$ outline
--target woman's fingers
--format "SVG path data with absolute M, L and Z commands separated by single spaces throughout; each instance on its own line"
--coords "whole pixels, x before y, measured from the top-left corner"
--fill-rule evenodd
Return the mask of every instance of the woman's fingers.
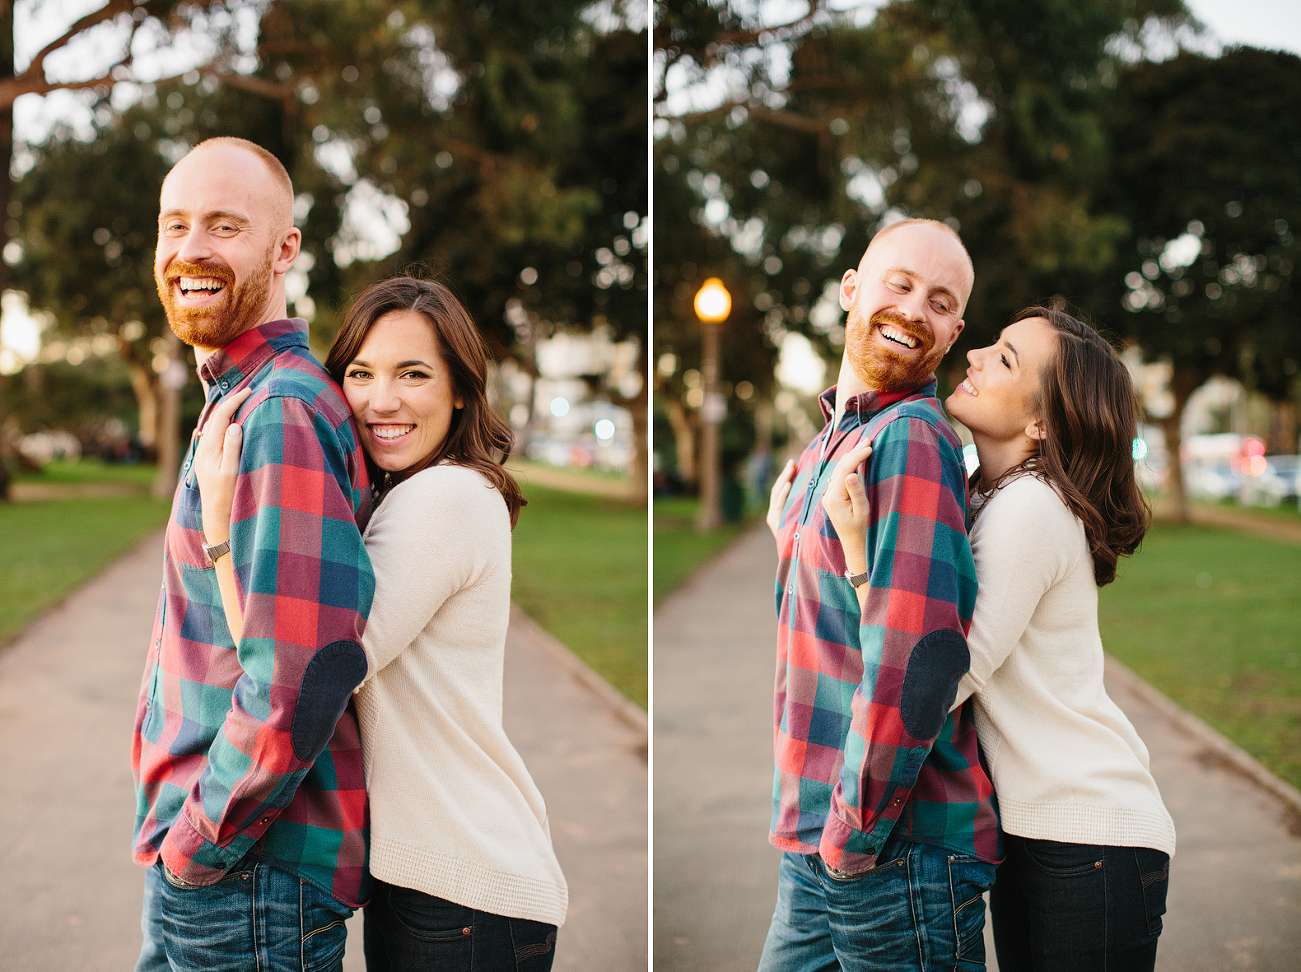
M 237 475 L 239 468 L 240 456 L 242 444 L 242 426 L 235 424 L 228 427 L 223 438 L 223 445 L 220 471 L 224 474 Z
M 770 503 L 766 519 L 772 533 L 776 536 L 780 526 L 781 515 L 790 492 L 795 474 L 796 464 L 794 460 L 788 460 L 778 475 L 770 493 Z

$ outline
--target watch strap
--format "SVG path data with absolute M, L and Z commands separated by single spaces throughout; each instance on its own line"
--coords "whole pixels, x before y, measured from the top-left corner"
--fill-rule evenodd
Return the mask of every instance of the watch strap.
M 870 570 L 855 574 L 846 569 L 844 576 L 851 584 L 855 588 L 859 587 L 869 579 L 870 575 Z
M 203 544 L 202 546 L 210 561 L 214 563 L 220 557 L 228 553 L 230 549 L 230 541 L 227 539 L 213 545 Z

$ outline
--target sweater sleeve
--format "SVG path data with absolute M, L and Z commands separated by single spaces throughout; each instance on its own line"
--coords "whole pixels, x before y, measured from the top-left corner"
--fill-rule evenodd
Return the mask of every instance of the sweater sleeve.
M 376 577 L 376 593 L 362 641 L 368 663 L 367 681 L 397 657 L 416 637 L 439 609 L 454 593 L 474 584 L 502 552 L 509 558 L 509 515 L 501 494 L 476 472 L 465 467 L 442 465 L 421 471 L 394 488 L 375 511 L 364 537 Z
M 971 666 L 959 685 L 953 709 L 981 690 L 1022 638 L 1044 594 L 1065 575 L 1070 563 L 1079 526 L 1074 516 L 1048 484 L 1031 476 L 1023 476 L 999 490 L 980 511 L 970 535 L 978 583 L 978 594 L 968 638 Z

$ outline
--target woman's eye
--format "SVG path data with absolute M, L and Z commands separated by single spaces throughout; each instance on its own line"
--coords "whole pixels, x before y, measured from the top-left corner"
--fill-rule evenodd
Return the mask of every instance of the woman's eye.
M 346 373 L 345 377 L 349 379 L 354 379 L 354 380 L 367 378 L 370 375 L 366 372 L 361 370 L 354 370 Z
M 1010 369 L 1010 364 L 1005 354 L 1000 354 L 1000 359 L 1004 366 Z
M 417 379 L 424 379 L 429 377 L 425 372 L 412 370 L 404 373 L 403 377 Z

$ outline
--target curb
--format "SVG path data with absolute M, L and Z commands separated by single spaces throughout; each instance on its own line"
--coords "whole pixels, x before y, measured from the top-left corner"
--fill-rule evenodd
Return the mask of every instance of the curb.
M 1163 716 L 1205 746 L 1234 769 L 1281 800 L 1292 813 L 1301 815 L 1301 790 L 1275 775 L 1244 750 L 1200 719 L 1181 707 L 1143 680 L 1127 667 L 1108 654 L 1105 658 L 1105 672 L 1159 712 Z
M 512 601 L 510 609 L 510 624 L 520 628 L 539 643 L 565 668 L 600 699 L 614 715 L 636 732 L 639 736 L 639 749 L 645 755 L 649 744 L 649 724 L 647 714 L 624 696 L 569 648 L 545 630 Z

